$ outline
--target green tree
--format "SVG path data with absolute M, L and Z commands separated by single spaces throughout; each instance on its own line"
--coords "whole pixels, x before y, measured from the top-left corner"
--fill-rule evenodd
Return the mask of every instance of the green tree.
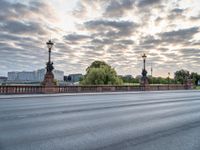
M 192 72 L 190 76 L 190 77 L 195 85 L 199 84 L 198 83 L 198 80 L 200 80 L 200 75 L 197 73 Z
M 139 84 L 139 79 L 137 78 L 135 78 L 131 75 L 127 75 L 123 76 L 119 76 L 120 80 L 121 78 L 122 80 L 125 85 L 130 84 Z
M 102 61 L 94 61 L 86 70 L 86 75 L 85 75 L 80 83 L 83 85 L 119 85 L 123 83 L 123 82 L 117 75 L 116 71 L 110 66 L 104 62 Z
M 149 75 L 149 83 L 152 84 L 174 84 L 175 83 L 174 79 L 169 78 L 167 77 L 168 78 L 158 77 L 150 77 Z
M 190 74 L 189 71 L 185 70 L 181 69 L 183 70 L 176 71 L 174 75 L 175 80 L 179 83 L 183 84 L 187 82 L 186 81 L 190 78 Z

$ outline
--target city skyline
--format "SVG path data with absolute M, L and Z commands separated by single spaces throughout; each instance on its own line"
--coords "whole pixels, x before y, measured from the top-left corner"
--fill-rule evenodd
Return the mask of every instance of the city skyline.
M 200 72 L 200 67 L 199 63 L 200 59 L 200 51 L 199 47 L 200 43 L 199 22 L 200 24 L 200 2 L 197 0 L 186 1 L 188 0 L 91 0 L 60 1 L 52 0 L 25 0 L 0 0 L 0 29 L 1 33 L 0 38 L 0 76 L 5 75 L 12 70 L 21 71 L 25 70 L 29 71 L 44 67 L 48 57 L 46 45 L 46 41 L 51 38 L 55 42 L 55 46 L 52 51 L 52 60 L 56 69 L 71 73 L 79 72 L 85 74 L 85 70 L 94 60 L 103 60 L 116 69 L 117 73 L 121 75 L 130 74 L 134 76 L 141 74 L 142 66 L 142 61 L 141 54 L 147 53 L 147 65 L 148 75 L 150 75 L 151 66 L 153 66 L 153 76 L 167 76 L 170 71 L 172 75 L 176 70 L 185 69 L 195 72 Z

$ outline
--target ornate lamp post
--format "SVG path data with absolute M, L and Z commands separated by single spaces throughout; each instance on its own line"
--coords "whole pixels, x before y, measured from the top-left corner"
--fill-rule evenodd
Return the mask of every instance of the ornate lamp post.
M 54 44 L 50 39 L 46 44 L 47 44 L 49 55 L 49 59 L 48 60 L 46 70 L 47 68 L 47 72 L 50 72 L 48 73 L 52 72 L 53 68 L 54 70 L 53 63 L 52 61 L 51 63 L 51 50 Z
M 168 90 L 169 90 L 170 78 L 170 72 L 168 72 Z
M 151 84 L 153 84 L 153 68 L 151 63 L 151 81 L 152 79 Z
M 142 55 L 143 61 L 143 65 L 142 74 L 141 83 L 139 83 L 143 86 L 144 86 L 149 83 L 148 81 L 146 67 L 146 59 L 147 57 L 145 53 Z
M 146 77 L 147 73 L 146 68 L 146 59 L 147 57 L 145 53 L 142 55 L 143 61 L 143 66 L 144 64 L 142 72 L 143 77 Z
M 48 57 L 48 62 L 46 64 L 46 72 L 43 83 L 45 86 L 53 86 L 55 85 L 53 72 L 52 72 L 54 68 L 53 66 L 53 62 L 51 62 L 51 51 L 54 44 L 50 39 L 46 44 L 47 44 L 49 56 Z

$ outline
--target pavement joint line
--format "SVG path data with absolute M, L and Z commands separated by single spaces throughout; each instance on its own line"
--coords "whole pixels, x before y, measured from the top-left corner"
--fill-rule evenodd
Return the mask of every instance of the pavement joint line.
M 162 91 L 136 91 L 120 92 L 97 92 L 91 93 L 93 92 L 89 93 L 64 93 L 48 94 L 32 94 L 26 95 L 28 94 L 23 94 L 17 95 L 19 94 L 4 95 L 0 95 L 0 100 L 2 99 L 6 99 L 23 98 L 36 98 L 49 97 L 53 97 L 70 96 L 86 96 L 103 95 L 114 95 L 131 94 L 142 94 L 159 93 L 177 93 L 194 92 L 200 92 L 199 90 L 164 90 Z

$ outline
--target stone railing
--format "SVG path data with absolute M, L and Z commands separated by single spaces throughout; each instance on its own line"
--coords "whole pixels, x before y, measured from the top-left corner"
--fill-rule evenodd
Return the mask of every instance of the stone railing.
M 33 94 L 52 93 L 79 93 L 98 92 L 113 92 L 132 91 L 150 91 L 169 90 L 177 90 L 192 89 L 192 86 L 186 85 L 171 84 L 169 85 L 159 85 L 137 86 L 94 86 L 53 86 L 49 87 L 41 86 L 0 86 L 0 94 Z
M 42 86 L 23 86 L 19 85 L 21 86 L 0 86 L 0 94 L 38 94 L 43 93 L 44 89 L 44 87 Z

